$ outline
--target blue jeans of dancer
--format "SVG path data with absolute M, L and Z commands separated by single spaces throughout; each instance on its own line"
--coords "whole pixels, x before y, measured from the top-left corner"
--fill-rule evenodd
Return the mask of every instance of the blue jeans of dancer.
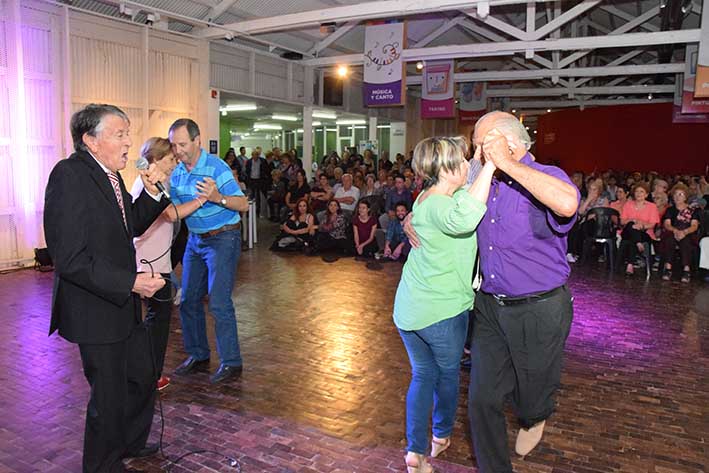
M 232 298 L 232 294 L 241 246 L 241 235 L 239 230 L 229 230 L 210 237 L 203 238 L 190 232 L 183 261 L 182 298 L 180 313 L 185 351 L 199 361 L 210 358 L 210 351 L 207 338 L 205 314 L 203 304 L 204 295 L 209 294 L 209 311 L 215 319 L 215 326 L 217 349 L 221 363 L 230 366 L 242 366 L 242 361 L 238 338 L 236 314 Z
M 433 405 L 433 434 L 439 438 L 449 437 L 452 432 L 459 393 L 460 361 L 467 333 L 468 310 L 456 316 L 439 322 L 422 329 L 411 331 L 399 330 L 408 354 L 412 368 L 412 377 L 406 400 L 406 417 L 407 451 L 425 454 L 428 446 L 428 428 L 431 410 Z

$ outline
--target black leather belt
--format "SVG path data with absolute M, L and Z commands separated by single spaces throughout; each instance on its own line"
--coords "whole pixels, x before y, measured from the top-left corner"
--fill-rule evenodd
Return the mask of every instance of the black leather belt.
M 566 288 L 566 284 L 545 292 L 519 297 L 508 297 L 494 294 L 490 294 L 500 306 L 510 306 L 538 302 L 551 298 Z
M 237 222 L 236 224 L 231 224 L 225 225 L 217 229 L 208 231 L 208 232 L 196 234 L 199 238 L 205 238 L 212 237 L 224 232 L 232 230 L 239 230 L 241 227 L 241 222 Z

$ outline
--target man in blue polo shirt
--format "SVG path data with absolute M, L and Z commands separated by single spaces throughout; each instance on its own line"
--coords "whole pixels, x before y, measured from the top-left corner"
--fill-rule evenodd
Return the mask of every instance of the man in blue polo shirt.
M 177 205 L 197 200 L 202 205 L 184 219 L 190 232 L 183 260 L 183 288 L 180 312 L 185 350 L 189 356 L 174 372 L 178 375 L 186 375 L 195 371 L 208 369 L 210 353 L 206 332 L 205 314 L 202 300 L 209 293 L 209 309 L 215 319 L 216 340 L 220 363 L 218 370 L 211 376 L 210 381 L 214 384 L 239 376 L 242 370 L 242 360 L 239 346 L 235 310 L 231 296 L 241 247 L 240 218 L 239 212 L 248 210 L 248 202 L 234 178 L 229 166 L 221 159 L 209 154 L 201 146 L 199 126 L 191 119 L 179 119 L 173 123 L 169 130 L 169 139 L 172 144 L 174 153 L 180 162 L 171 177 L 172 201 Z

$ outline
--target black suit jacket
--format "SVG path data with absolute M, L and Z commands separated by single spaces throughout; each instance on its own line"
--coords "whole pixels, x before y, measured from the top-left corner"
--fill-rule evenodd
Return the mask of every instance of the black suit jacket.
M 126 227 L 111 184 L 105 172 L 88 152 L 77 152 L 57 164 L 50 175 L 45 196 L 44 219 L 45 237 L 55 268 L 50 335 L 57 330 L 62 337 L 73 343 L 94 344 L 113 343 L 126 339 L 135 325 L 141 322 L 141 308 L 139 296 L 131 292 L 136 276 L 136 260 L 133 237 L 143 233 L 170 202 L 163 197 L 159 203 L 144 191 L 134 203 L 119 176 L 127 222 Z

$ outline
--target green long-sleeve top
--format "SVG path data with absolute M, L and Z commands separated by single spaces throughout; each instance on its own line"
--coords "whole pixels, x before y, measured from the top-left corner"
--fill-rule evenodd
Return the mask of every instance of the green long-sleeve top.
M 419 248 L 412 249 L 403 270 L 395 299 L 393 320 L 399 329 L 410 331 L 422 329 L 440 321 L 453 317 L 472 307 L 474 299 L 472 281 L 477 245 L 475 230 L 486 211 L 486 205 L 476 200 L 464 189 L 459 189 L 452 197 L 440 194 L 431 194 L 423 202 L 414 204 L 412 222 L 421 244 Z

